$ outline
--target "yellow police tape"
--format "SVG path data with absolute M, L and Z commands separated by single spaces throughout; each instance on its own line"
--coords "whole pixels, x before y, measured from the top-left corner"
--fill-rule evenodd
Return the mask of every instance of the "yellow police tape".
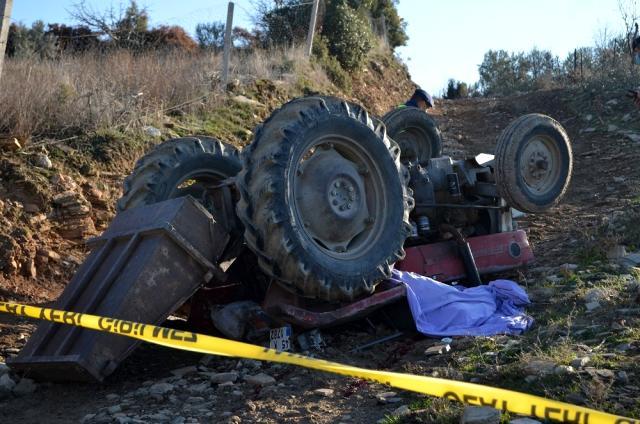
M 385 371 L 371 370 L 269 349 L 255 345 L 195 333 L 128 321 L 92 315 L 24 305 L 12 303 L 0 302 L 0 312 L 56 322 L 129 337 L 172 348 L 208 354 L 238 357 L 298 365 L 304 367 L 377 382 L 398 388 L 475 405 L 488 406 L 513 413 L 543 419 L 583 424 L 640 424 L 639 420 L 617 416 L 603 412 L 514 391 L 464 382 Z

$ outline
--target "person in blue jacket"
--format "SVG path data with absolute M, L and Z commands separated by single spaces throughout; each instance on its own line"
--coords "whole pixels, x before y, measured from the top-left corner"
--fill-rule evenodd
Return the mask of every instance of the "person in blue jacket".
M 418 88 L 414 92 L 412 96 L 403 106 L 416 107 L 426 112 L 428 108 L 433 108 L 434 104 L 432 96 L 423 89 Z

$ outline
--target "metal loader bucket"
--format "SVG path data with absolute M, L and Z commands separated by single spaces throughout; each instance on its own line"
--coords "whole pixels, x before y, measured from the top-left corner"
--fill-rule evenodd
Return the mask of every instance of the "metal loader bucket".
M 204 208 L 191 197 L 183 197 L 125 211 L 117 215 L 108 229 L 99 237 L 89 241 L 92 251 L 53 307 L 59 309 L 151 324 L 161 324 L 168 315 L 181 305 L 204 283 L 220 272 L 215 264 L 227 245 L 229 236 Z M 71 326 L 42 322 L 17 357 L 9 361 L 9 365 L 33 378 L 57 381 L 70 381 L 103 380 L 133 351 L 139 342 L 130 338 L 87 330 Z

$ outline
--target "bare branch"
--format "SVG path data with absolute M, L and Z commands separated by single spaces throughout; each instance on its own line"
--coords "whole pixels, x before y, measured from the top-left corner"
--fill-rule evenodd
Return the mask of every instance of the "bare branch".
M 120 38 L 116 30 L 118 21 L 119 22 L 124 18 L 124 9 L 121 3 L 117 11 L 112 4 L 109 8 L 102 12 L 96 10 L 91 6 L 86 4 L 86 0 L 83 0 L 73 5 L 72 9 L 67 10 L 70 16 L 81 24 L 85 25 L 94 31 L 103 34 L 116 41 Z
M 628 47 L 630 54 L 632 51 L 632 40 L 634 36 L 638 36 L 634 33 L 635 23 L 639 20 L 638 7 L 638 0 L 618 0 L 618 8 L 625 27 L 625 35 L 628 43 Z

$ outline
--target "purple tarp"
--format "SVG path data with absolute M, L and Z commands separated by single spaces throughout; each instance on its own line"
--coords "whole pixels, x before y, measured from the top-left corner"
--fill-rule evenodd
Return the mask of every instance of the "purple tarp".
M 426 277 L 413 273 L 393 270 L 392 280 L 406 285 L 408 302 L 418 330 L 427 336 L 484 336 L 500 334 L 520 334 L 533 324 L 533 318 L 524 313 L 524 308 L 530 301 L 524 289 L 515 282 L 507 280 L 495 280 L 486 285 L 468 288 L 447 285 Z

